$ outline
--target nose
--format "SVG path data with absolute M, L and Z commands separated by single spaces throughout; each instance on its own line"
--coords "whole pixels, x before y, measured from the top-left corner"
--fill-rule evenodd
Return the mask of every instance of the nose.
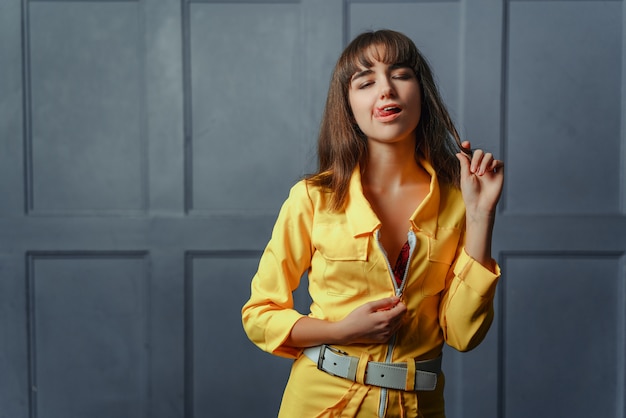
M 391 97 L 395 94 L 391 81 L 388 77 L 384 77 L 379 83 L 380 89 L 380 98 L 382 99 L 386 98 Z

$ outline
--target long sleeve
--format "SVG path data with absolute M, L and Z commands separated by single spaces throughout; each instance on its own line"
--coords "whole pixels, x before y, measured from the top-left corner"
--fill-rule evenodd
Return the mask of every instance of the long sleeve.
M 494 317 L 493 302 L 496 287 L 500 274 L 499 266 L 493 261 L 493 271 L 485 267 L 469 256 L 461 246 L 458 254 L 446 280 L 446 287 L 440 303 L 439 321 L 447 344 L 460 351 L 468 351 L 474 348 L 485 338 Z
M 301 277 L 309 268 L 313 251 L 311 241 L 311 231 L 313 219 L 313 207 L 307 191 L 306 184 L 302 181 L 294 186 L 282 207 L 274 227 L 271 238 L 260 260 L 258 270 L 251 282 L 251 296 L 242 309 L 242 320 L 244 329 L 251 341 L 263 350 L 282 357 L 295 358 L 302 350 L 283 345 L 293 326 L 303 315 L 293 309 L 294 305 L 292 293 L 299 285 Z

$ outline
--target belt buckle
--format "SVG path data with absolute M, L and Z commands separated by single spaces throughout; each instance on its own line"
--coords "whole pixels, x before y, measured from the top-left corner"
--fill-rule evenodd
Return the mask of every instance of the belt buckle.
M 334 375 L 335 374 L 329 372 L 329 371 L 324 369 L 323 364 L 323 363 L 325 359 L 324 355 L 326 351 L 327 350 L 328 350 L 333 353 L 340 355 L 348 356 L 349 354 L 346 352 L 330 346 L 326 344 L 322 344 L 320 350 L 317 363 L 317 368 L 322 371 L 323 371 L 332 375 Z

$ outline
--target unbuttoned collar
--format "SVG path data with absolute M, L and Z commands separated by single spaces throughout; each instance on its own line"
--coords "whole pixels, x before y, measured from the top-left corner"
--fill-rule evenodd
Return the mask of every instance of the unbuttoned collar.
M 430 185 L 430 189 L 428 194 L 418 207 L 410 218 L 410 222 L 415 231 L 420 231 L 433 238 L 436 238 L 440 200 L 440 189 L 435 171 L 431 164 L 423 158 L 420 158 L 419 163 L 429 174 L 431 178 Z
M 347 218 L 352 230 L 354 237 L 371 234 L 382 226 L 380 221 L 367 200 L 364 195 L 361 180 L 360 166 L 357 165 L 351 176 L 349 187 L 349 196 L 345 211 Z M 420 159 L 419 163 L 429 174 L 431 178 L 430 185 L 430 189 L 428 194 L 415 211 L 409 220 L 411 228 L 416 231 L 420 231 L 429 236 L 435 238 L 436 236 L 440 197 L 440 190 L 435 172 L 431 164 L 424 159 Z

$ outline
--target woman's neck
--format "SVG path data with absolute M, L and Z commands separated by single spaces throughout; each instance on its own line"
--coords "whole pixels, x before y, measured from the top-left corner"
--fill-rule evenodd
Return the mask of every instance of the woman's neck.
M 404 186 L 413 185 L 417 182 L 422 182 L 427 175 L 422 168 L 417 162 L 416 158 L 414 145 L 407 141 L 407 142 L 388 144 L 371 144 L 368 153 L 367 160 L 363 168 L 362 179 L 363 186 L 373 191 L 384 191 L 391 192 L 396 191 Z

